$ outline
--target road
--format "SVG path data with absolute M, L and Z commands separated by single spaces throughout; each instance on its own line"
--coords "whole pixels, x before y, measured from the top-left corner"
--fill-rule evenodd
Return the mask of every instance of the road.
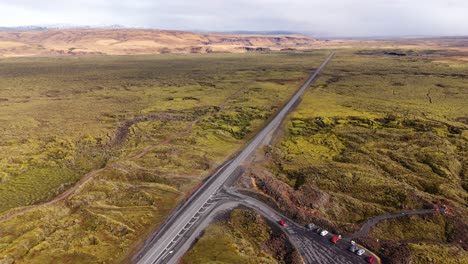
M 367 254 L 360 256 L 347 251 L 347 248 L 351 245 L 349 240 L 341 240 L 334 246 L 330 240 L 333 235 L 329 235 L 322 237 L 317 233 L 297 224 L 293 221 L 271 208 L 267 205 L 255 199 L 236 192 L 235 189 L 227 188 L 217 193 L 213 199 L 216 203 L 199 221 L 194 229 L 183 237 L 184 243 L 180 243 L 173 248 L 173 253 L 168 255 L 165 259 L 163 263 L 174 264 L 190 249 L 190 247 L 202 233 L 205 228 L 212 222 L 216 215 L 233 209 L 239 206 L 251 208 L 262 215 L 273 224 L 282 229 L 291 243 L 299 252 L 305 263 L 330 264 L 341 263 L 345 264 L 362 263 L 366 263 L 365 258 L 371 255 Z M 281 227 L 278 223 L 279 219 L 283 219 L 287 223 L 287 227 Z
M 361 263 L 366 263 L 365 258 L 370 256 L 367 251 L 363 256 L 359 256 L 346 250 L 351 246 L 351 241 L 347 239 L 343 239 L 334 244 L 330 241 L 334 235 L 330 233 L 322 238 L 315 230 L 310 230 L 298 224 L 287 217 L 277 212 L 267 205 L 251 197 L 239 193 L 233 188 L 225 188 L 222 193 L 225 193 L 230 198 L 229 201 L 238 201 L 239 204 L 249 207 L 260 213 L 266 218 L 277 225 L 278 227 L 283 228 L 289 239 L 293 245 L 300 253 L 305 263 L 331 264 L 340 263 L 344 264 Z M 280 219 L 281 219 L 287 223 L 287 227 L 281 227 L 278 223 Z
M 262 143 L 269 134 L 276 130 L 287 115 L 299 101 L 302 95 L 323 69 L 333 56 L 335 52 L 332 52 L 303 85 L 290 100 L 280 111 L 253 139 L 238 155 L 222 167 L 199 188 L 185 204 L 179 207 L 175 211 L 162 226 L 153 238 L 147 243 L 142 252 L 133 259 L 141 264 L 167 263 L 166 259 L 168 255 L 172 254 L 174 246 L 178 244 L 187 231 L 191 229 L 194 225 L 202 216 L 214 203 L 212 198 L 229 178 L 236 176 L 235 171 Z
M 412 210 L 404 211 L 399 213 L 395 213 L 380 215 L 370 219 L 364 223 L 362 227 L 356 232 L 347 237 L 351 239 L 367 236 L 371 228 L 378 223 L 383 220 L 411 215 L 431 214 L 434 213 L 438 212 L 440 210 L 434 209 L 423 209 L 419 210 Z
M 205 208 L 202 214 L 192 229 L 188 230 L 181 236 L 179 240 L 171 249 L 170 253 L 165 255 L 159 262 L 169 264 L 176 264 L 179 259 L 188 251 L 193 243 L 199 238 L 202 233 L 218 214 L 231 210 L 239 206 L 249 207 L 259 213 L 280 229 L 283 229 L 284 233 L 293 246 L 298 250 L 305 263 L 330 264 L 340 263 L 345 264 L 362 263 L 366 263 L 365 258 L 371 256 L 367 251 L 362 257 L 352 253 L 347 250 L 351 245 L 351 239 L 342 239 L 336 244 L 332 244 L 330 240 L 334 234 L 330 233 L 322 238 L 316 231 L 309 230 L 304 227 L 299 225 L 287 217 L 276 211 L 267 205 L 253 198 L 237 192 L 235 188 L 224 186 L 220 191 L 210 198 L 209 203 L 210 205 Z M 278 222 L 281 218 L 287 223 L 287 227 L 281 227 Z

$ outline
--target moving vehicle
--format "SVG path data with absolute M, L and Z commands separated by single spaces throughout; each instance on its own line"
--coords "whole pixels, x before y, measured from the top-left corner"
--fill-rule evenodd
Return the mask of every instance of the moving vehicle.
M 283 227 L 287 225 L 285 221 L 282 219 L 281 218 L 278 222 L 282 227 L 283 225 Z

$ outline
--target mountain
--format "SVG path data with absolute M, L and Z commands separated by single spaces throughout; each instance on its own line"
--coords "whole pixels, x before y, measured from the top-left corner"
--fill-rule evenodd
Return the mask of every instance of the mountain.
M 250 34 L 267 35 L 290 35 L 301 34 L 297 32 L 287 31 L 250 31 L 242 30 L 240 31 L 233 31 L 228 33 L 235 34 Z
M 4 31 L 13 32 L 35 31 L 56 30 L 82 29 L 123 29 L 127 27 L 115 24 L 109 25 L 97 25 L 93 26 L 89 25 L 83 25 L 61 24 L 52 24 L 50 25 L 31 25 L 12 27 L 0 27 L 0 32 Z
M 0 56 L 32 56 L 106 54 L 111 55 L 146 54 L 175 53 L 200 53 L 223 52 L 242 52 L 255 51 L 260 52 L 285 49 L 301 49 L 309 47 L 317 42 L 314 38 L 297 34 L 286 35 L 282 34 L 269 35 L 257 34 L 199 33 L 165 30 L 131 29 L 53 29 L 37 27 L 27 27 L 20 30 L 9 30 L 0 32 Z
M 9 32 L 10 31 L 41 31 L 46 30 L 49 28 L 42 26 L 20 26 L 16 27 L 0 27 L 0 32 L 5 31 Z

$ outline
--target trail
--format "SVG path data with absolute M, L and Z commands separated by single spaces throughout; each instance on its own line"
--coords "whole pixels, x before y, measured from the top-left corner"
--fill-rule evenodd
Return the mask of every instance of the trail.
M 370 219 L 366 222 L 364 224 L 358 231 L 348 236 L 344 236 L 351 239 L 368 236 L 370 229 L 378 223 L 383 220 L 402 217 L 404 216 L 415 215 L 427 214 L 439 212 L 438 211 L 437 209 L 422 209 L 420 210 L 410 210 L 397 213 L 384 214 Z

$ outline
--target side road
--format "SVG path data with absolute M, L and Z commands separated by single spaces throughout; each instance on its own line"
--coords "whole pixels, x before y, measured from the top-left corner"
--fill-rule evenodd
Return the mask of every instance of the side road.
M 316 263 L 321 264 L 330 264 L 341 263 L 345 264 L 362 263 L 366 263 L 365 258 L 373 255 L 366 252 L 362 257 L 352 253 L 347 250 L 351 244 L 350 240 L 343 240 L 334 245 L 331 241 L 333 235 L 321 236 L 317 233 L 297 224 L 294 221 L 279 213 L 267 205 L 251 197 L 239 193 L 233 188 L 225 188 L 211 198 L 213 205 L 206 208 L 206 214 L 199 220 L 197 225 L 193 230 L 186 232 L 179 242 L 164 258 L 159 260 L 161 263 L 176 264 L 190 248 L 193 244 L 200 236 L 209 224 L 214 220 L 216 215 L 233 209 L 237 207 L 242 206 L 252 209 L 259 213 L 272 223 L 282 230 L 295 249 L 299 252 L 304 262 L 308 264 Z M 280 219 L 287 223 L 284 227 L 279 224 Z
M 440 211 L 436 209 L 422 209 L 420 210 L 411 210 L 405 211 L 398 213 L 393 213 L 381 215 L 375 217 L 370 219 L 364 223 L 362 227 L 356 232 L 346 237 L 353 239 L 361 237 L 367 236 L 371 228 L 381 221 L 388 219 L 397 218 L 405 216 L 414 215 L 430 214 L 435 213 Z

